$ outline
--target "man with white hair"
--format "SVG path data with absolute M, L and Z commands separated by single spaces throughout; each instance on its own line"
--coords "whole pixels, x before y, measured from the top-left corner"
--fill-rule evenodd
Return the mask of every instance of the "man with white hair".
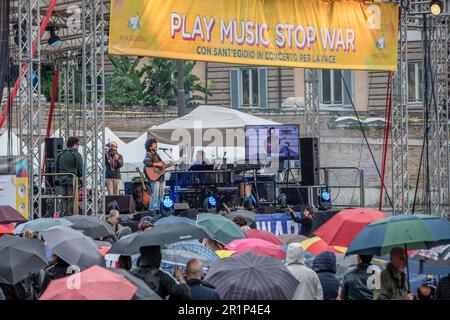
M 316 272 L 305 265 L 305 251 L 300 243 L 290 243 L 287 250 L 286 265 L 289 270 L 299 282 L 295 293 L 292 300 L 323 300 L 323 289 L 319 278 Z

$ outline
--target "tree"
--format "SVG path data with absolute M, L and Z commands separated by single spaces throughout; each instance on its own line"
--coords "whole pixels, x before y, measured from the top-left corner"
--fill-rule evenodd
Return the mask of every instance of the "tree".
M 112 76 L 108 77 L 108 81 L 111 81 L 111 87 L 106 92 L 106 103 L 121 106 L 144 105 L 145 101 L 144 87 L 141 80 L 143 74 L 142 70 L 138 70 L 137 67 L 141 59 L 138 57 L 131 63 L 129 56 L 121 56 L 119 57 L 109 56 L 111 62 L 115 68 Z

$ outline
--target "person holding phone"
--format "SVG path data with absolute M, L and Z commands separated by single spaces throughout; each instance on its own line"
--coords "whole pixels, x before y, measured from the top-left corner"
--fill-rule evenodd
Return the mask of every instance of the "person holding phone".
M 294 210 L 290 207 L 288 207 L 289 212 L 293 221 L 297 223 L 301 224 L 301 232 L 300 234 L 307 237 L 311 237 L 312 233 L 312 230 L 314 222 L 315 215 L 314 208 L 312 207 L 308 207 L 304 210 L 303 215 L 303 217 L 299 218 Z

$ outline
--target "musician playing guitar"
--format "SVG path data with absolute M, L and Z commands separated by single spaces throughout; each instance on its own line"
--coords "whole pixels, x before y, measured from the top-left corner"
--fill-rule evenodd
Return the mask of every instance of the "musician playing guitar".
M 150 202 L 149 207 L 149 211 L 153 211 L 155 214 L 159 214 L 161 210 L 161 204 L 163 200 L 164 196 L 165 182 L 165 169 L 174 165 L 174 163 L 164 163 L 161 158 L 157 152 L 158 148 L 158 144 L 156 139 L 149 139 L 145 144 L 145 146 L 147 153 L 145 158 L 143 162 L 146 168 L 145 170 L 147 177 L 151 181 L 151 185 L 152 193 Z M 153 172 L 149 175 L 149 171 Z M 147 168 L 151 168 L 149 170 Z

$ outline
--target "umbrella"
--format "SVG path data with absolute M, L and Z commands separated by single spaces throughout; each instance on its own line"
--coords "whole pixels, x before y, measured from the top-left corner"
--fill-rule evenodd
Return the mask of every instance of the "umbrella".
M 45 241 L 47 247 L 54 253 L 69 264 L 78 266 L 82 269 L 88 268 L 94 265 L 98 265 L 105 266 L 105 261 L 99 250 L 98 246 L 93 239 L 86 236 L 81 232 L 65 226 L 58 226 L 46 230 L 41 233 Z
M 44 243 L 41 240 L 16 237 L 9 235 L 5 235 L 0 238 L 0 283 L 4 283 L 14 285 L 26 278 L 32 273 L 37 272 L 47 266 L 47 262 Z
M 188 251 L 184 250 L 168 249 L 161 250 L 162 258 L 160 269 L 172 275 L 174 274 L 174 268 L 178 267 L 184 270 L 187 266 L 188 261 L 192 259 L 196 259 L 201 260 L 203 264 L 205 273 L 207 272 L 210 266 L 213 261 L 210 260 L 201 255 Z
M 194 241 L 186 241 L 178 242 L 168 245 L 168 249 L 180 250 L 184 250 L 192 252 L 200 255 L 211 261 L 216 261 L 220 259 L 218 255 L 213 251 L 207 247 L 203 245 L 196 240 L 192 240 Z
M 110 249 L 109 253 L 114 254 L 130 255 L 139 253 L 140 247 L 147 246 L 158 246 L 186 240 L 197 239 L 212 238 L 211 234 L 201 226 L 184 223 L 175 223 L 171 224 L 166 224 L 157 226 L 147 231 L 126 236 L 114 243 Z
M 248 238 L 246 239 L 238 239 L 234 240 L 227 245 L 224 249 L 240 252 L 245 251 L 249 251 L 267 256 L 271 256 L 281 260 L 284 260 L 286 257 L 286 253 L 281 247 L 276 245 L 271 242 L 266 241 L 261 239 Z
M 436 216 L 419 215 L 397 215 L 374 222 L 366 226 L 355 238 L 350 245 L 346 254 L 359 254 L 376 255 L 381 256 L 389 253 L 392 248 L 397 247 L 402 247 L 406 250 L 429 249 L 439 245 L 450 244 L 450 223 Z M 409 282 L 409 267 L 407 269 L 408 274 L 407 277 Z M 409 266 L 408 259 L 406 264 Z
M 377 221 L 368 225 L 357 235 L 348 248 L 347 255 L 356 254 L 384 255 L 389 253 L 392 248 L 397 247 L 403 247 L 408 250 L 428 249 L 439 245 L 450 244 L 450 223 L 436 216 L 426 215 L 398 215 Z
M 329 244 L 332 245 L 344 247 L 348 247 L 351 242 L 364 227 L 370 223 L 386 218 L 387 216 L 383 213 L 379 211 L 363 208 L 354 208 L 352 209 L 344 209 L 335 215 L 325 223 L 318 228 L 314 233 L 316 235 Z
M 232 220 L 236 217 L 239 216 L 245 219 L 245 220 L 249 226 L 255 223 L 256 219 L 255 215 L 257 215 L 254 212 L 245 210 L 236 210 L 238 211 L 230 212 L 230 213 L 225 215 L 226 218 Z
M 137 287 L 137 291 L 134 297 L 134 300 L 164 300 L 155 292 L 142 280 L 129 273 L 129 272 L 123 269 L 112 269 L 109 271 L 112 271 L 121 275 L 127 279 L 132 284 Z
M 13 234 L 12 230 L 11 230 L 8 228 L 2 225 L 0 225 L 0 235 L 7 234 Z
M 437 267 L 450 265 L 450 245 L 444 245 L 438 246 L 430 249 L 414 250 L 409 253 L 410 257 L 421 262 L 426 262 Z
M 1 207 L 0 205 L 0 224 L 18 223 L 22 223 L 27 222 L 27 219 L 22 215 L 15 209 L 10 206 L 6 205 L 2 205 Z
M 197 224 L 204 227 L 212 233 L 213 239 L 222 243 L 227 244 L 235 239 L 242 239 L 246 237 L 243 231 L 235 224 L 231 220 L 227 219 L 220 215 L 216 214 L 203 213 L 198 215 Z
M 110 248 L 110 246 L 102 246 L 98 248 L 100 249 L 99 250 L 103 257 L 105 257 L 108 252 Z
M 279 235 L 279 238 L 287 245 L 291 243 L 297 242 L 299 243 L 309 238 L 307 237 L 302 235 L 294 234 L 281 234 L 283 235 Z
M 84 234 L 94 239 L 99 238 L 107 237 L 113 235 L 112 228 L 110 224 L 106 221 L 93 216 L 74 215 L 65 218 L 74 224 L 71 226 L 73 229 L 83 231 Z
M 256 238 L 268 241 L 273 243 L 276 245 L 284 245 L 283 241 L 281 239 L 271 232 L 262 230 L 251 229 L 245 231 L 245 235 L 249 238 Z
M 229 258 L 217 261 L 212 264 L 204 280 L 215 286 L 222 299 L 227 300 L 291 300 L 299 283 L 283 263 L 274 258 L 248 252 L 233 255 Z
M 305 240 L 301 242 L 302 245 L 305 250 L 311 253 L 316 256 L 325 251 L 329 251 L 335 253 L 345 253 L 347 248 L 343 247 L 335 246 L 331 246 L 319 237 L 316 236 Z
M 23 224 L 18 225 L 14 230 L 14 234 L 19 234 L 23 233 L 27 230 L 30 230 L 34 232 L 40 232 L 59 225 L 69 226 L 73 225 L 71 222 L 64 218 L 39 218 L 34 220 L 33 220 Z
M 226 250 L 218 250 L 214 252 L 220 257 L 220 259 L 230 258 L 229 257 L 233 255 L 236 251 Z
M 155 222 L 155 225 L 159 225 L 175 223 L 185 223 L 194 224 L 195 226 L 196 222 L 194 220 L 184 217 L 174 216 L 170 216 L 168 217 L 164 217 L 160 219 Z
M 40 300 L 131 300 L 137 292 L 137 287 L 128 281 L 124 276 L 99 266 L 93 266 L 83 271 L 61 279 L 51 281 L 48 287 L 40 298 Z M 74 280 L 74 287 L 69 287 L 71 276 Z

